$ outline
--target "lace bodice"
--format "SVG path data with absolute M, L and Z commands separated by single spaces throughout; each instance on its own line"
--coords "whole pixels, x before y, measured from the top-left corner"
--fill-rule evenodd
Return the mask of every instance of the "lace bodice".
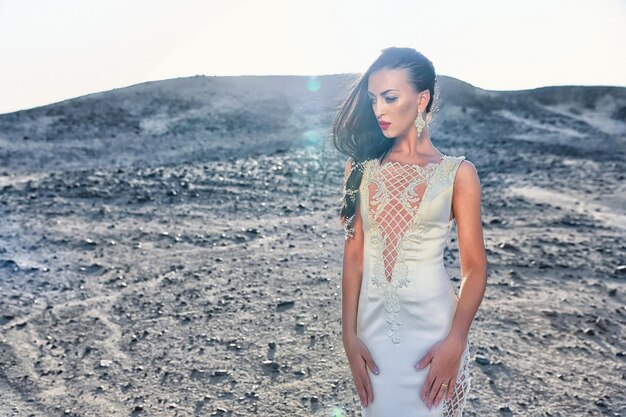
M 412 235 L 406 232 L 419 230 L 424 197 L 429 197 L 426 193 L 434 173 L 444 158 L 436 163 L 429 163 L 425 167 L 415 164 L 405 164 L 397 162 L 388 162 L 373 166 L 367 182 L 368 217 L 372 225 L 376 227 L 378 233 L 376 237 L 382 251 L 383 270 L 377 272 L 391 282 L 397 265 L 402 266 L 402 259 L 397 262 L 402 244 L 408 238 L 415 238 L 415 234 Z
M 451 185 L 454 180 L 453 172 L 466 157 L 452 157 L 445 155 L 437 162 L 429 163 L 424 166 L 416 164 L 406 164 L 394 161 L 381 163 L 376 159 L 366 162 L 360 189 L 361 202 L 367 224 L 371 227 L 370 235 L 373 258 L 372 284 L 379 288 L 384 295 L 385 305 L 388 315 L 387 321 L 390 325 L 389 336 L 394 343 L 399 343 L 397 331 L 400 325 L 398 289 L 409 285 L 408 267 L 405 257 L 407 246 L 418 244 L 426 228 L 424 217 L 431 201 L 445 189 Z M 454 223 L 453 219 L 447 221 L 446 242 L 449 242 L 450 236 Z

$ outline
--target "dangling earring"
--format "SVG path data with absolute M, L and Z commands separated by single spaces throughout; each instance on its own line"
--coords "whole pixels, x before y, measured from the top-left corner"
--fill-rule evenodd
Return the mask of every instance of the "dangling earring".
M 422 116 L 422 114 L 421 110 L 418 109 L 418 115 L 414 123 L 417 129 L 417 133 L 418 137 L 420 136 L 421 132 L 426 124 Z

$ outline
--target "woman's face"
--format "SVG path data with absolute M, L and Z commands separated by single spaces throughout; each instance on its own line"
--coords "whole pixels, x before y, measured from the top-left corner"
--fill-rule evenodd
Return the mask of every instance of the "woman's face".
M 410 129 L 415 129 L 414 122 L 417 116 L 418 108 L 423 112 L 428 102 L 430 93 L 426 90 L 418 94 L 412 89 L 407 80 L 407 73 L 405 69 L 381 69 L 372 73 L 368 80 L 368 93 L 374 114 L 378 122 L 388 122 L 389 126 L 381 126 L 381 130 L 386 137 L 391 138 L 406 135 Z

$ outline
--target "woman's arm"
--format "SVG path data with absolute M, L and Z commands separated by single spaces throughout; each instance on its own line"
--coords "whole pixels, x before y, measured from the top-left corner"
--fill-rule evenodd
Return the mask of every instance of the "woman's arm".
M 346 338 L 356 337 L 356 326 L 358 302 L 361 284 L 363 269 L 363 245 L 364 243 L 362 221 L 360 214 L 359 206 L 357 200 L 356 213 L 354 221 L 354 236 L 345 240 L 343 260 L 342 285 L 342 336 L 345 344 Z M 345 170 L 344 187 L 351 170 L 351 159 L 347 160 Z
M 481 185 L 475 166 L 469 161 L 465 160 L 461 162 L 456 175 L 454 184 L 453 207 L 453 212 L 456 219 L 462 280 L 458 303 L 449 335 L 465 343 L 467 339 L 471 324 L 483 298 L 486 286 L 487 268 L 487 260 L 483 237 L 481 217 Z

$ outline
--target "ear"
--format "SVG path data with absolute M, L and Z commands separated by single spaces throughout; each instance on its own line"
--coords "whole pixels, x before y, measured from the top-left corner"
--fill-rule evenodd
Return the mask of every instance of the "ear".
M 420 109 L 424 109 L 421 111 L 425 111 L 426 107 L 428 104 L 430 100 L 430 91 L 427 89 L 421 92 L 418 101 L 418 105 Z

